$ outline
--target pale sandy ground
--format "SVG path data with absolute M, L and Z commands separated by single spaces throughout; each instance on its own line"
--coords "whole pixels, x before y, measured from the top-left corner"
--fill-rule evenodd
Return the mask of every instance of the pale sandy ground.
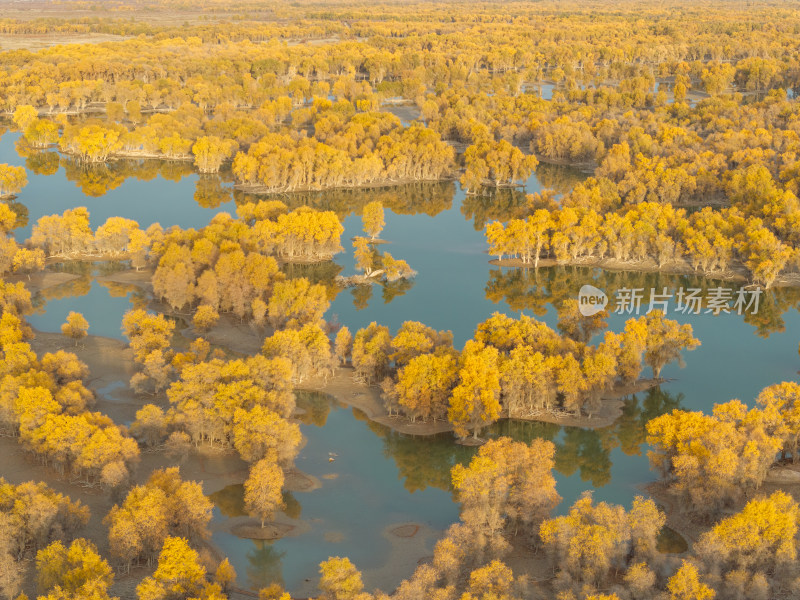
M 106 276 L 102 276 L 95 278 L 99 281 L 107 281 L 124 284 L 129 284 L 136 285 L 143 288 L 148 292 L 152 292 L 152 286 L 151 282 L 153 274 L 153 269 L 140 269 L 142 270 L 128 269 L 130 270 L 120 271 Z
M 92 44 L 104 42 L 119 41 L 131 38 L 114 34 L 92 33 L 83 34 L 73 33 L 49 33 L 47 34 L 28 34 L 22 35 L 0 34 L 0 51 L 18 50 L 23 49 L 34 51 L 58 45 L 69 44 Z
M 28 289 L 33 292 L 60 285 L 79 278 L 79 276 L 73 274 L 45 271 L 41 271 L 31 275 L 30 278 L 17 276 L 15 277 L 6 277 L 5 279 L 10 282 L 23 281 Z

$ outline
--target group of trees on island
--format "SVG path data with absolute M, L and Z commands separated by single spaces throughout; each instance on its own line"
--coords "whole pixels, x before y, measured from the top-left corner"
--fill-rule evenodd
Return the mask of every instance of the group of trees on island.
M 400 280 L 409 280 L 417 274 L 404 259 L 395 259 L 388 251 L 380 252 L 376 244 L 380 240 L 375 240 L 385 227 L 384 207 L 380 201 L 376 200 L 365 204 L 362 210 L 362 223 L 363 231 L 370 237 L 356 236 L 353 239 L 354 256 L 356 269 L 362 272 L 363 277 L 345 278 L 346 283 L 363 284 L 370 284 L 377 279 L 391 284 Z
M 358 153 L 352 156 L 345 150 L 308 137 L 295 142 L 289 134 L 267 136 L 250 147 L 247 153 L 238 153 L 233 162 L 232 169 L 238 183 L 244 187 L 270 192 L 282 192 L 300 190 L 316 190 L 338 187 L 350 187 L 411 181 L 437 180 L 452 174 L 454 152 L 451 146 L 441 140 L 437 134 L 419 124 L 405 129 L 397 127 L 375 140 L 369 138 L 350 141 Z M 381 131 L 378 127 L 367 127 L 366 131 Z M 362 133 L 365 127 L 359 123 Z
M 61 215 L 46 215 L 39 219 L 33 228 L 31 237 L 27 243 L 31 248 L 43 252 L 45 258 L 73 258 L 83 256 L 107 256 L 131 258 L 134 267 L 139 268 L 145 265 L 152 238 L 161 228 L 155 224 L 147 232 L 141 229 L 136 221 L 120 217 L 111 217 L 93 233 L 91 228 L 89 211 L 84 207 L 77 207 L 66 211 Z
M 538 161 L 535 156 L 525 154 L 506 140 L 495 141 L 491 139 L 482 139 L 477 143 L 469 146 L 464 152 L 464 173 L 459 181 L 468 193 L 474 193 L 480 191 L 487 182 L 497 187 L 502 186 L 511 186 L 524 183 L 530 176 L 538 165 Z
M 479 429 L 503 416 L 510 418 L 535 415 L 542 411 L 561 409 L 574 415 L 591 414 L 598 410 L 601 398 L 618 384 L 638 381 L 644 364 L 651 367 L 656 379 L 665 365 L 680 358 L 681 352 L 698 346 L 690 325 L 680 325 L 657 310 L 627 322 L 622 333 L 606 332 L 603 341 L 593 347 L 588 341 L 606 326 L 603 313 L 590 317 L 582 317 L 574 300 L 564 309 L 559 325 L 561 335 L 543 323 L 524 315 L 517 319 L 498 313 L 478 326 L 473 340 L 468 341 L 461 352 L 454 348 L 451 332 L 439 332 L 418 322 L 405 322 L 393 338 L 387 327 L 373 323 L 352 335 L 346 327 L 340 328 L 335 341 L 335 352 L 341 363 L 350 358 L 357 378 L 368 383 L 381 384 L 388 413 L 401 413 L 411 420 L 448 420 L 462 438 L 471 429 L 476 437 Z
M 335 213 L 302 207 L 290 212 L 285 204 L 279 201 L 266 201 L 253 204 L 245 204 L 237 209 L 238 220 L 225 213 L 217 214 L 208 227 L 198 231 L 174 227 L 166 231 L 157 223 L 142 231 L 136 221 L 119 217 L 111 217 L 93 233 L 90 226 L 88 209 L 81 207 L 68 209 L 61 215 L 45 215 L 35 224 L 29 244 L 44 251 L 46 256 L 68 258 L 83 254 L 126 256 L 139 261 L 141 267 L 147 258 L 161 259 L 167 252 L 180 253 L 180 246 L 189 246 L 190 252 L 196 241 L 201 240 L 196 254 L 206 254 L 216 259 L 220 252 L 219 246 L 241 245 L 243 249 L 288 260 L 320 261 L 329 259 L 341 250 L 340 239 L 343 228 Z M 8 230 L 14 226 L 14 213 L 6 207 L 8 215 L 3 221 L 9 221 Z
M 212 446 L 233 449 L 251 465 L 250 477 L 245 483 L 245 502 L 251 513 L 259 515 L 263 526 L 283 504 L 281 492 L 284 481 L 284 470 L 291 468 L 301 442 L 300 428 L 288 419 L 294 412 L 293 378 L 303 363 L 295 363 L 286 356 L 294 357 L 282 343 L 274 346 L 277 356 L 272 353 L 269 338 L 265 344 L 265 353 L 242 359 L 226 360 L 213 354 L 209 357 L 210 345 L 201 338 L 194 340 L 188 352 L 176 353 L 169 348 L 175 324 L 160 315 L 149 315 L 140 309 L 126 314 L 123 327 L 130 339 L 136 361 L 142 364 L 142 371 L 133 376 L 132 385 L 138 392 L 152 389 L 157 393 L 165 388 L 170 408 L 165 411 L 157 404 L 145 404 L 137 413 L 130 431 L 149 447 L 164 445 L 174 453 L 183 453 L 194 444 L 206 443 Z M 315 322 L 323 344 L 329 344 L 328 338 Z M 276 332 L 273 338 L 296 331 L 290 329 Z M 307 352 L 307 340 L 298 343 Z M 297 333 L 305 333 L 308 325 Z M 177 373 L 177 381 L 169 382 Z
M 155 571 L 138 585 L 137 595 L 140 600 L 155 600 L 171 597 L 187 598 L 190 593 L 203 593 L 204 598 L 222 599 L 237 575 L 227 559 L 218 562 L 212 574 L 192 545 L 208 536 L 207 524 L 211 516 L 211 504 L 198 483 L 180 480 L 177 467 L 154 472 L 145 484 L 131 489 L 121 506 L 114 506 L 105 519 L 109 526 L 109 542 L 113 557 L 128 569 L 135 560 L 146 560 L 148 564 L 158 562 Z M 101 555 L 93 541 L 73 537 L 89 521 L 89 510 L 78 501 L 74 502 L 41 483 L 28 482 L 13 486 L 0 477 L 0 520 L 3 524 L 0 553 L 0 593 L 6 598 L 28 598 L 21 592 L 29 561 L 34 567 L 36 588 L 40 599 L 93 598 L 97 600 L 112 600 L 109 590 L 114 580 L 114 569 Z
M 221 314 L 229 313 L 258 327 L 280 327 L 321 316 L 342 284 L 332 274 L 321 279 L 322 283 L 312 283 L 305 277 L 288 277 L 282 266 L 287 263 L 312 263 L 328 261 L 341 250 L 340 239 L 344 228 L 335 213 L 302 206 L 290 211 L 282 201 L 261 201 L 239 204 L 236 219 L 225 213 L 217 214 L 208 226 L 198 230 L 175 227 L 165 230 L 156 222 L 144 231 L 135 220 L 111 216 L 93 232 L 88 211 L 85 207 L 68 208 L 62 215 L 45 215 L 34 224 L 30 238 L 22 246 L 9 233 L 18 225 L 16 213 L 4 204 L 0 204 L 0 227 L 8 232 L 0 242 L 0 271 L 28 276 L 44 268 L 47 259 L 99 258 L 105 260 L 128 260 L 137 270 L 154 265 L 152 281 L 156 296 L 174 311 L 189 309 L 196 313 L 195 326 L 201 332 L 215 326 Z M 395 294 L 403 294 L 416 272 L 406 262 L 378 249 L 369 238 L 356 237 L 354 241 L 356 265 L 366 278 L 383 283 L 387 301 Z M 365 231 L 372 236 L 381 232 L 384 220 L 382 203 L 376 202 L 369 205 L 374 214 L 365 221 Z
M 738 208 L 715 210 L 708 207 L 687 214 L 685 210 L 653 202 L 646 202 L 603 214 L 589 208 L 577 208 L 567 205 L 555 210 L 538 208 L 526 217 L 512 219 L 505 223 L 496 221 L 487 225 L 486 234 L 490 253 L 502 260 L 504 256 L 516 257 L 525 266 L 537 267 L 541 258 L 550 257 L 562 264 L 612 260 L 619 264 L 645 264 L 667 269 L 689 270 L 706 275 L 727 275 L 739 265 L 744 265 L 754 282 L 769 287 L 783 271 L 796 272 L 800 266 L 800 249 L 784 240 L 760 218 L 743 214 Z
M 212 503 L 203 493 L 201 485 L 196 482 L 182 480 L 176 467 L 153 471 L 145 484 L 132 487 L 122 503 L 114 506 L 105 518 L 109 531 L 109 542 L 111 555 L 128 569 L 137 562 L 146 562 L 149 566 L 156 560 L 167 539 L 171 537 L 183 537 L 196 543 L 209 537 L 207 526 L 211 518 Z
M 274 123 L 275 117 L 267 106 L 254 113 L 232 110 L 219 112 L 211 121 L 200 108 L 184 105 L 168 114 L 157 113 L 131 128 L 115 121 L 108 104 L 109 121 L 83 120 L 74 123 L 38 117 L 36 109 L 27 105 L 19 106 L 14 113 L 14 121 L 24 133 L 24 139 L 34 148 L 45 148 L 57 143 L 61 151 L 77 156 L 84 163 L 97 163 L 120 157 L 161 158 L 171 160 L 193 160 L 200 173 L 216 173 L 225 162 L 232 161 L 231 170 L 238 184 L 245 188 L 274 192 L 321 189 L 407 181 L 437 180 L 450 175 L 454 164 L 454 150 L 433 132 L 421 125 L 403 128 L 395 116 L 378 112 L 358 112 L 345 98 L 335 104 L 325 99 L 316 99 L 312 107 L 291 112 L 292 100 L 285 98 L 289 109 L 283 119 L 291 114 L 294 126 L 304 126 L 307 119 L 318 119 L 316 137 L 300 136 L 290 128 L 272 132 L 269 123 Z M 6 166 L 9 194 L 24 186 L 24 169 Z
M 164 233 L 150 250 L 157 265 L 153 277 L 154 293 L 175 309 L 198 305 L 207 311 L 230 312 L 243 319 L 248 316 L 258 325 L 264 325 L 269 320 L 276 327 L 299 317 L 298 311 L 323 312 L 328 305 L 324 288 L 304 280 L 286 280 L 276 259 L 302 261 L 328 260 L 341 249 L 339 241 L 343 228 L 335 214 L 300 208 L 288 213 L 284 203 L 272 201 L 240 207 L 238 220 L 224 213 L 217 215 L 208 226 L 199 231 L 174 229 Z
M 194 339 L 187 352 L 176 353 L 170 348 L 174 323 L 162 315 L 151 315 L 142 310 L 128 312 L 123 322 L 123 329 L 130 340 L 135 359 L 143 368 L 132 380 L 132 387 L 141 392 L 152 390 L 157 393 L 166 388 L 166 396 L 170 407 L 166 411 L 158 404 L 145 404 L 137 413 L 130 431 L 150 448 L 163 444 L 174 453 L 186 452 L 192 445 L 205 444 L 234 450 L 251 466 L 250 475 L 245 484 L 245 504 L 251 513 L 259 516 L 263 526 L 283 504 L 284 471 L 291 468 L 300 446 L 301 434 L 297 424 L 289 420 L 295 409 L 293 384 L 309 374 L 304 369 L 332 368 L 329 338 L 320 326 L 320 315 L 302 327 L 280 329 L 265 341 L 263 353 L 243 359 L 226 360 L 219 351 L 210 352 L 210 345 L 201 338 Z
M 139 393 L 150 391 L 157 393 L 166 388 L 174 371 L 173 363 L 180 367 L 183 363 L 183 356 L 176 356 L 171 349 L 172 337 L 176 324 L 162 315 L 149 313 L 141 308 L 126 312 L 122 321 L 122 333 L 128 338 L 135 362 L 140 369 L 130 380 L 130 385 L 133 390 Z M 192 343 L 191 350 L 195 353 L 208 352 L 200 340 Z
M 194 323 L 200 332 L 216 324 L 220 313 L 229 313 L 260 326 L 284 327 L 313 321 L 321 317 L 329 304 L 329 291 L 325 286 L 310 283 L 306 278 L 287 279 L 279 266 L 286 261 L 311 262 L 326 261 L 342 249 L 340 240 L 343 228 L 335 213 L 302 207 L 291 211 L 280 200 L 243 204 L 237 209 L 238 219 L 221 212 L 205 228 L 184 230 L 175 227 L 165 230 L 157 223 L 143 231 L 135 220 L 112 216 L 93 232 L 88 211 L 82 207 L 67 210 L 61 215 L 44 216 L 34 225 L 31 237 L 22 247 L 8 234 L 0 246 L 0 270 L 28 275 L 43 268 L 47 258 L 98 257 L 112 259 L 128 259 L 136 269 L 155 264 L 152 280 L 155 296 L 175 310 L 190 308 L 198 313 Z M 385 254 L 382 262 L 391 281 L 413 273 L 405 262 Z M 0 203 L 0 227 L 9 232 L 15 225 L 15 213 Z

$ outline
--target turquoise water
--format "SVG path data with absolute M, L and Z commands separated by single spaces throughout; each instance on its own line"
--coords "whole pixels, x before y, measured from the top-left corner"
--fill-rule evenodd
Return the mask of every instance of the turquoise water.
M 381 435 L 375 435 L 362 416 L 351 409 L 331 406 L 324 426 L 304 425 L 303 432 L 308 441 L 295 463 L 299 469 L 320 479 L 322 487 L 312 492 L 292 494 L 302 508 L 298 517 L 311 525 L 310 532 L 297 537 L 288 537 L 271 543 L 244 541 L 230 534 L 216 532 L 212 538 L 231 560 L 240 575 L 245 574 L 249 585 L 256 587 L 268 585 L 271 581 L 264 577 L 264 573 L 281 573 L 282 580 L 292 591 L 297 591 L 307 577 L 316 581 L 319 563 L 334 555 L 349 556 L 362 570 L 376 569 L 385 564 L 390 554 L 390 542 L 381 534 L 388 525 L 412 522 L 422 523 L 436 530 L 443 530 L 458 518 L 458 509 L 449 491 L 429 486 L 409 493 L 390 458 L 384 455 L 386 444 Z M 432 552 L 433 540 L 429 540 L 426 553 Z M 329 462 L 329 452 L 336 455 L 335 462 Z M 323 397 L 319 400 L 327 405 L 327 400 Z
M 89 209 L 93 229 L 110 217 L 119 216 L 136 220 L 144 229 L 156 221 L 164 227 L 179 225 L 184 228 L 204 226 L 217 212 L 226 211 L 233 213 L 235 206 L 229 190 L 227 201 L 214 208 L 202 208 L 194 198 L 199 176 L 192 173 L 183 176 L 186 163 L 164 163 L 161 168 L 151 169 L 136 168 L 146 161 L 119 161 L 106 165 L 73 166 L 70 157 L 61 157 L 61 164 L 56 173 L 49 175 L 35 174 L 31 169 L 31 160 L 17 154 L 16 144 L 20 137 L 20 133 L 5 133 L 0 140 L 0 162 L 28 168 L 28 184 L 17 198 L 17 202 L 25 206 L 28 213 L 28 224 L 16 231 L 19 240 L 28 239 L 34 222 L 44 215 L 60 213 L 67 209 L 82 205 Z M 82 185 L 93 193 L 105 192 L 96 196 L 88 195 Z M 118 185 L 112 189 L 107 189 L 107 185 Z M 58 155 L 54 150 L 47 155 Z M 166 174 L 175 180 L 165 179 Z M 158 161 L 148 161 L 154 165 Z
M 327 281 L 337 273 L 354 274 L 351 238 L 361 233 L 361 219 L 351 209 L 378 197 L 388 207 L 381 251 L 403 259 L 419 272 L 406 286 L 373 287 L 369 298 L 343 289 L 334 300 L 326 317 L 355 329 L 376 321 L 395 329 L 407 320 L 420 320 L 437 329 L 451 330 L 459 347 L 493 311 L 534 315 L 554 326 L 558 316 L 552 304 L 576 295 L 582 284 L 590 282 L 611 294 L 621 287 L 657 288 L 736 286 L 697 278 L 610 272 L 585 268 L 550 268 L 531 272 L 491 266 L 481 228 L 485 220 L 498 217 L 521 201 L 521 195 L 504 192 L 491 199 L 466 198 L 455 182 L 388 189 L 344 191 L 283 197 L 288 204 L 306 203 L 335 210 L 344 218 L 346 251 L 333 264 L 291 269 Z M 258 587 L 280 578 L 292 592 L 307 588 L 306 578 L 317 579 L 317 564 L 331 555 L 348 556 L 363 570 L 369 588 L 371 571 L 385 564 L 391 548 L 382 531 L 389 525 L 415 521 L 441 531 L 457 519 L 458 509 L 449 491 L 449 469 L 457 461 L 468 461 L 472 451 L 455 445 L 449 436 L 422 439 L 396 434 L 365 420 L 357 411 L 330 405 L 327 400 L 315 398 L 317 420 L 302 426 L 308 441 L 296 463 L 299 469 L 322 479 L 321 489 L 293 495 L 292 509 L 312 526 L 308 533 L 270 543 L 256 543 L 217 532 L 213 539 L 235 564 L 242 587 Z M 627 398 L 623 417 L 611 427 L 591 432 L 536 423 L 504 422 L 492 428 L 493 435 L 511 435 L 517 439 L 548 438 L 557 443 L 557 477 L 562 512 L 584 490 L 595 489 L 595 498 L 628 504 L 641 485 L 655 479 L 648 467 L 643 427 L 647 420 L 675 407 L 708 410 L 715 404 L 735 397 L 749 403 L 764 386 L 797 377 L 800 330 L 796 290 L 769 291 L 757 317 L 668 314 L 681 322 L 690 322 L 703 345 L 686 356 L 686 368 L 670 365 L 661 374 L 669 380 L 659 389 Z M 88 206 L 94 228 L 113 215 L 136 219 L 143 227 L 157 221 L 164 226 L 201 227 L 218 211 L 234 212 L 235 204 L 226 179 L 201 180 L 184 165 L 151 165 L 129 162 L 101 172 L 84 172 L 58 156 L 26 160 L 30 165 L 50 164 L 49 175 L 28 173 L 30 183 L 14 202 L 21 215 L 27 212 L 28 224 L 17 231 L 20 239 L 27 238 L 36 219 L 75 206 Z M 74 270 L 80 278 L 37 297 L 38 311 L 29 320 L 38 329 L 57 332 L 70 309 L 85 313 L 91 324 L 90 333 L 120 338 L 120 321 L 125 310 L 146 301 L 136 289 L 102 283 L 94 278 L 125 266 L 99 264 L 55 267 Z M 567 185 L 581 175 L 542 166 L 526 185 L 528 193 L 541 189 L 540 178 L 550 185 Z M 26 165 L 15 149 L 16 133 L 0 137 L 0 162 Z M 612 314 L 610 329 L 621 330 L 625 317 Z M 194 199 L 200 182 L 202 206 Z M 335 462 L 328 463 L 328 452 L 339 454 Z M 398 572 L 396 584 L 411 572 Z

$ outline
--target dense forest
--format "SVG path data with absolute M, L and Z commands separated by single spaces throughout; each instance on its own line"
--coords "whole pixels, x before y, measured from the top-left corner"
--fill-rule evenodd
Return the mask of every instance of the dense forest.
M 0 467 L 0 595 L 11 600 L 239 600 L 292 600 L 279 581 L 252 591 L 212 540 L 214 506 L 196 464 L 220 455 L 239 463 L 242 512 L 236 535 L 265 542 L 282 538 L 297 483 L 308 479 L 295 464 L 307 441 L 300 426 L 319 416 L 298 400 L 300 390 L 336 387 L 373 402 L 363 418 L 389 428 L 398 469 L 412 493 L 423 477 L 454 496 L 461 514 L 394 590 L 368 590 L 358 566 L 343 556 L 330 556 L 313 574 L 321 600 L 764 600 L 800 596 L 798 480 L 776 486 L 769 473 L 795 471 L 800 445 L 800 385 L 776 381 L 751 398 L 716 404 L 710 413 L 686 409 L 660 389 L 666 365 L 690 360 L 703 341 L 691 326 L 657 310 L 628 318 L 615 332 L 606 310 L 585 317 L 573 295 L 582 270 L 541 271 L 548 265 L 606 268 L 595 280 L 610 294 L 622 286 L 612 270 L 668 272 L 675 282 L 733 280 L 764 293 L 762 311 L 744 316 L 762 337 L 784 328 L 783 313 L 798 306 L 800 267 L 800 4 L 792 1 L 466 2 L 237 1 L 32 2 L 0 14 L 0 134 L 15 135 L 14 149 L 26 166 L 0 165 L 0 444 L 46 482 Z M 348 287 L 359 309 L 380 286 L 385 304 L 406 293 L 426 267 L 385 249 L 386 214 L 437 216 L 457 198 L 497 265 L 485 287 L 486 298 L 509 307 L 476 324 L 463 346 L 434 322 L 350 327 L 330 317 L 331 302 Z M 29 220 L 28 179 L 61 171 L 88 197 L 102 196 L 129 180 L 196 178 L 194 200 L 207 209 L 234 202 L 196 228 L 141 223 L 116 215 L 98 224 L 84 205 Z M 27 320 L 48 301 L 91 285 L 86 265 L 123 265 L 103 285 L 132 301 L 119 326 L 126 343 L 119 348 L 90 333 L 94 315 L 71 311 L 57 334 L 34 330 Z M 566 507 L 555 483 L 571 453 L 583 479 L 599 486 L 610 480 L 609 448 L 647 455 L 654 479 L 625 506 L 581 495 Z M 90 345 L 100 343 L 125 377 L 129 420 L 109 417 Z M 434 468 L 409 458 L 419 436 L 446 435 L 447 459 Z M 677 551 L 663 549 L 667 526 L 680 528 L 687 544 Z M 347 240 L 344 220 L 356 215 L 363 231 Z M 352 257 L 355 275 L 343 276 L 335 257 Z M 541 427 L 528 440 L 514 434 L 527 424 Z M 554 328 L 543 321 L 549 304 L 559 313 Z M 574 425 L 559 438 L 547 425 Z M 636 391 L 658 407 L 637 407 Z M 507 434 L 486 434 L 501 421 Z M 533 175 L 543 189 L 527 193 Z M 61 274 L 66 284 L 43 285 Z
M 32 151 L 53 146 L 87 164 L 114 158 L 154 157 L 192 162 L 202 174 L 227 170 L 239 189 L 271 193 L 457 178 L 471 194 L 483 194 L 488 187 L 520 185 L 541 162 L 577 164 L 593 171 L 593 177 L 567 194 L 557 208 L 545 198 L 533 198 L 507 226 L 514 231 L 492 231 L 489 241 L 498 256 L 517 255 L 524 264 L 547 255 L 561 262 L 612 261 L 725 275 L 740 266 L 757 282 L 769 286 L 781 273 L 796 274 L 798 261 L 793 231 L 797 210 L 796 108 L 790 98 L 799 82 L 793 14 L 770 5 L 724 10 L 712 3 L 683 17 L 675 6 L 652 11 L 653 26 L 640 28 L 632 8 L 589 23 L 588 10 L 572 9 L 563 14 L 526 5 L 482 6 L 459 18 L 446 18 L 443 7 L 422 5 L 418 19 L 408 20 L 395 11 L 342 13 L 343 21 L 309 9 L 270 6 L 260 22 L 189 26 L 177 30 L 140 24 L 151 31 L 120 42 L 5 53 L 0 74 L 3 108 L 23 133 Z M 4 30 L 19 35 L 36 31 L 100 31 L 128 36 L 132 26 L 110 19 L 93 22 L 6 21 Z M 24 173 L 8 168 L 0 175 L 0 194 L 12 194 L 25 184 Z M 395 102 L 410 104 L 417 119 L 406 123 L 384 109 Z M 646 211 L 655 223 L 641 224 L 640 203 L 657 204 Z M 549 101 L 533 93 L 543 85 L 555 86 Z M 300 38 L 320 40 L 314 44 L 295 43 Z

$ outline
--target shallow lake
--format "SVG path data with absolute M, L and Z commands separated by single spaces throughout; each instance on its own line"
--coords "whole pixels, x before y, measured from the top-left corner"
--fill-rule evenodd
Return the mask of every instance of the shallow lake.
M 326 316 L 354 330 L 376 320 L 394 330 L 407 320 L 418 320 L 438 329 L 451 330 L 459 347 L 493 311 L 533 315 L 554 327 L 558 316 L 552 303 L 576 296 L 582 284 L 590 283 L 612 295 L 621 288 L 667 289 L 720 287 L 738 289 L 736 285 L 696 278 L 656 274 L 614 273 L 589 268 L 505 269 L 490 266 L 482 230 L 483 222 L 501 217 L 521 201 L 521 194 L 500 193 L 488 198 L 467 198 L 455 182 L 358 191 L 339 191 L 282 197 L 290 205 L 304 203 L 337 211 L 345 224 L 344 251 L 333 264 L 289 269 L 322 280 L 354 272 L 351 238 L 360 233 L 359 207 L 377 197 L 388 208 L 380 250 L 407 261 L 419 274 L 410 284 L 373 288 L 368 297 L 363 290 L 342 290 Z M 388 589 L 410 575 L 416 560 L 432 552 L 433 535 L 403 548 L 414 554 L 388 578 L 381 568 L 396 556 L 386 527 L 413 522 L 439 532 L 457 519 L 458 509 L 449 490 L 449 469 L 457 461 L 467 461 L 473 451 L 454 444 L 450 436 L 421 439 L 396 434 L 365 420 L 358 411 L 333 405 L 324 397 L 303 395 L 301 401 L 314 404 L 316 418 L 301 426 L 308 441 L 297 461 L 298 468 L 321 479 L 321 489 L 292 495 L 290 510 L 311 525 L 309 532 L 270 543 L 243 540 L 218 532 L 213 539 L 232 560 L 243 587 L 258 587 L 279 579 L 295 594 L 313 593 L 318 563 L 332 555 L 349 556 L 364 573 L 368 587 L 379 581 Z M 686 368 L 671 364 L 661 374 L 669 380 L 658 389 L 627 398 L 623 416 L 612 426 L 594 431 L 523 422 L 503 422 L 492 427 L 492 435 L 511 435 L 517 439 L 548 438 L 557 443 L 557 477 L 562 513 L 584 490 L 594 490 L 594 498 L 629 504 L 642 485 L 654 479 L 647 461 L 644 428 L 646 420 L 677 407 L 702 410 L 736 397 L 748 403 L 767 385 L 796 377 L 799 366 L 800 317 L 796 309 L 800 293 L 795 290 L 771 290 L 762 297 L 758 315 L 669 313 L 668 317 L 691 323 L 703 346 L 686 355 Z M 249 200 L 244 194 L 233 194 L 225 176 L 201 179 L 186 165 L 125 161 L 105 167 L 80 167 L 54 152 L 24 158 L 18 154 L 18 134 L 7 133 L 0 138 L 0 162 L 28 166 L 29 183 L 13 204 L 27 223 L 16 231 L 20 240 L 26 239 L 38 217 L 85 205 L 95 228 L 112 215 L 133 218 L 145 227 L 156 221 L 164 226 L 203 227 L 217 211 L 234 212 L 236 203 Z M 57 331 L 70 309 L 85 313 L 91 324 L 90 333 L 119 338 L 122 313 L 147 301 L 135 288 L 99 283 L 94 277 L 125 265 L 89 264 L 56 266 L 80 274 L 82 278 L 37 297 L 38 312 L 29 318 L 32 325 L 43 331 Z M 528 193 L 545 187 L 565 188 L 582 176 L 571 170 L 542 166 L 526 185 Z M 611 315 L 610 329 L 621 330 L 627 315 Z M 215 519 L 225 519 L 231 507 L 215 509 Z M 236 489 L 223 496 L 235 499 Z

